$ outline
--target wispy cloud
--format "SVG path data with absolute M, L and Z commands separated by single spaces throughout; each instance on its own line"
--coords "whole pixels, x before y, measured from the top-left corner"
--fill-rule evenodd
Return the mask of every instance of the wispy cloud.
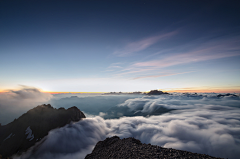
M 211 60 L 216 59 L 229 57 L 236 56 L 240 55 L 240 53 L 236 51 L 230 50 L 228 50 L 228 49 L 225 45 L 221 44 L 222 45 L 207 48 L 194 51 L 191 51 L 186 53 L 173 55 L 162 59 L 155 60 L 143 62 L 139 62 L 132 65 L 138 67 L 155 67 L 160 68 L 172 66 L 181 64 L 185 64 L 195 62 Z M 217 54 L 216 51 L 219 51 Z
M 134 74 L 149 71 L 147 72 L 154 70 L 154 69 L 143 68 L 141 69 L 142 68 L 136 69 L 132 68 L 129 68 L 125 69 L 116 74 L 118 76 L 122 76 L 128 74 Z
M 195 62 L 204 61 L 209 60 L 222 58 L 226 57 L 237 56 L 237 54 L 233 53 L 234 54 L 229 54 L 211 55 L 205 55 L 203 56 L 186 53 L 186 54 L 177 55 L 170 57 L 169 57 L 162 59 L 150 61 L 144 62 L 136 63 L 132 66 L 143 67 L 149 67 L 162 68 L 177 65 L 181 64 L 185 64 Z
M 107 68 L 123 68 L 120 66 L 110 66 Z
M 174 31 L 172 32 L 171 32 L 163 34 L 156 36 L 149 37 L 139 41 L 133 42 L 132 42 L 128 44 L 122 49 L 118 50 L 114 52 L 114 55 L 122 57 L 130 55 L 136 52 L 142 51 L 143 50 L 149 47 L 154 44 L 160 40 L 162 40 L 170 37 L 176 34 L 178 32 Z
M 133 80 L 145 78 L 156 78 L 160 77 L 171 76 L 176 75 L 189 73 L 194 72 L 196 71 L 191 71 L 189 72 L 175 73 L 170 73 L 164 74 L 156 75 L 142 76 L 134 78 L 133 79 Z
M 109 64 L 111 65 L 106 68 L 108 69 L 102 72 L 109 72 L 117 70 L 115 69 L 120 69 L 124 67 L 120 66 L 124 63 L 118 62 L 116 63 Z
M 164 68 L 168 68 L 167 67 L 180 65 L 193 63 L 210 60 L 231 57 L 236 56 L 240 56 L 240 46 L 238 45 L 240 41 L 240 40 L 239 36 L 238 38 L 227 39 L 223 40 L 216 40 L 203 43 L 199 44 L 198 46 L 193 49 L 189 49 L 189 50 L 184 52 L 184 51 L 179 52 L 177 48 L 172 48 L 170 53 L 165 55 L 164 57 L 158 54 L 156 54 L 158 57 L 155 56 L 155 60 L 149 60 L 141 62 L 136 62 L 125 68 L 121 70 L 122 71 L 117 74 L 120 75 L 124 75 L 128 74 L 135 75 L 136 77 L 136 73 L 147 74 L 146 76 L 140 76 L 133 79 L 136 79 L 152 77 L 160 77 L 163 75 L 159 75 L 159 71 Z M 157 74 L 155 75 L 149 75 L 150 73 L 153 74 Z

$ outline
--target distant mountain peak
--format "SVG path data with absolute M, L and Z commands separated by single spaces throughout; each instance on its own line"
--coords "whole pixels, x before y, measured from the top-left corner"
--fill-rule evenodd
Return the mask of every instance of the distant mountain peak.
M 146 94 L 149 95 L 156 95 L 169 94 L 169 93 L 157 90 L 151 90 L 151 91 Z

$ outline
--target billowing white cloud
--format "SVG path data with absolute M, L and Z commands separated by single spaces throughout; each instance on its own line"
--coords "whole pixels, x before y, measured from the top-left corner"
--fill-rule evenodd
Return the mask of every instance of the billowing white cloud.
M 94 146 L 98 141 L 111 136 L 116 135 L 122 138 L 134 137 L 140 140 L 144 143 L 149 143 L 165 147 L 185 150 L 198 153 L 202 153 L 218 157 L 222 157 L 232 159 L 237 159 L 240 154 L 240 113 L 239 104 L 240 102 L 239 97 L 228 96 L 230 97 L 216 97 L 216 95 L 212 95 L 208 96 L 204 95 L 184 95 L 174 94 L 176 95 L 152 96 L 145 96 L 141 98 L 129 99 L 117 107 L 125 106 L 130 108 L 131 110 L 152 111 L 158 107 L 165 107 L 170 109 L 174 108 L 174 111 L 162 115 L 146 117 L 137 116 L 133 117 L 122 117 L 119 119 L 113 119 L 105 120 L 100 117 L 96 117 L 82 120 L 78 122 L 70 124 L 62 128 L 51 131 L 44 142 L 39 146 L 35 146 L 27 153 L 20 157 L 25 158 L 29 155 L 31 159 L 40 158 L 57 158 L 63 159 L 71 157 L 72 158 L 84 158 L 86 154 L 90 153 Z M 35 152 L 32 156 L 33 149 Z M 103 111 L 101 115 L 105 114 Z
M 238 135 L 240 132 L 239 124 L 240 124 L 238 117 L 234 119 L 228 119 L 229 117 L 233 118 L 232 115 L 237 116 L 236 110 L 232 110 L 227 113 L 226 117 L 220 119 L 220 117 L 224 116 L 226 112 L 222 112 L 215 115 L 214 111 L 209 112 L 205 110 L 199 110 L 195 112 L 189 112 L 185 113 L 183 112 L 176 114 L 167 114 L 160 116 L 153 116 L 148 118 L 140 117 L 128 117 L 122 118 L 118 120 L 112 120 L 106 121 L 111 129 L 109 136 L 117 135 L 123 138 L 131 136 L 136 138 L 140 140 L 145 143 L 149 143 L 170 148 L 173 148 L 212 155 L 216 156 L 232 158 L 237 158 L 240 153 L 239 137 Z M 219 119 L 224 121 L 228 124 L 223 124 Z
M 42 140 L 43 142 L 39 147 L 38 143 L 35 147 L 32 147 L 28 152 L 23 155 L 18 157 L 13 157 L 16 159 L 27 159 L 25 158 L 37 159 L 41 158 L 48 159 L 59 158 L 57 159 L 80 158 L 84 158 L 87 154 L 91 152 L 97 142 L 104 139 L 108 133 L 108 129 L 103 119 L 99 117 L 88 119 L 84 119 L 78 122 L 69 124 L 64 127 L 50 131 L 50 133 Z
M 206 105 L 223 106 L 233 107 L 237 107 L 239 108 L 240 99 L 237 95 L 237 97 L 233 96 L 228 96 L 222 97 L 220 98 L 215 95 L 181 95 L 177 94 L 175 95 L 171 95 L 151 96 L 144 96 L 140 98 L 130 99 L 127 100 L 123 103 L 118 105 L 119 107 L 124 106 L 128 107 L 131 111 L 136 111 L 141 110 L 142 112 L 146 112 L 150 113 L 153 112 L 159 108 L 162 107 L 169 109 L 179 109 L 177 110 L 184 109 L 192 109 L 205 107 Z
M 27 111 L 32 108 L 35 107 L 40 104 L 44 104 L 44 103 L 49 101 L 52 97 L 52 95 L 48 93 L 44 93 L 42 92 L 38 89 L 37 88 L 23 87 L 22 89 L 18 90 L 9 90 L 6 92 L 0 94 L 0 123 L 5 124 L 14 120 L 14 116 L 15 117 L 19 116 Z

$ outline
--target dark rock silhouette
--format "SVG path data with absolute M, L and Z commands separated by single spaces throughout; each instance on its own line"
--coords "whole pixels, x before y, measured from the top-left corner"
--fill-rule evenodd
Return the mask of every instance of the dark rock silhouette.
M 197 159 L 221 159 L 219 158 L 218 158 L 203 154 L 193 153 L 187 151 L 177 150 L 169 148 L 163 148 L 155 145 L 147 144 L 143 144 L 138 140 L 134 138 L 128 138 L 120 139 L 119 137 L 115 136 L 114 137 L 108 138 L 103 141 L 99 141 L 96 145 L 94 149 L 91 154 L 89 154 L 84 158 L 87 159 L 117 159 L 134 158 L 143 159 L 150 158 L 148 159 L 157 158 L 173 159 L 177 158 L 186 159 L 192 158 Z
M 156 95 L 169 94 L 169 93 L 156 90 L 151 90 L 151 91 L 146 94 L 149 95 Z
M 217 95 L 218 98 L 227 96 L 238 97 L 237 95 L 228 93 L 226 94 L 221 94 Z
M 2 156 L 4 158 L 12 156 L 14 154 L 20 154 L 25 151 L 46 136 L 50 130 L 60 127 L 62 127 L 69 123 L 73 121 L 78 121 L 86 116 L 75 106 L 68 109 L 61 108 L 57 109 L 53 108 L 50 104 L 46 105 L 45 104 L 36 107 L 30 110 L 26 113 L 19 117 L 19 118 L 8 124 L 0 127 L 0 153 Z

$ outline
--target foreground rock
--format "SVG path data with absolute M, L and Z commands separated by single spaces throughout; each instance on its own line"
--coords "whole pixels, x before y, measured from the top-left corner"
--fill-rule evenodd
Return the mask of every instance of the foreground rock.
M 108 138 L 103 141 L 98 142 L 95 147 L 91 154 L 89 154 L 84 158 L 87 159 L 116 159 L 120 158 L 124 159 L 126 158 L 145 159 L 147 158 L 152 159 L 156 158 L 169 159 L 176 159 L 174 158 L 183 159 L 187 159 L 191 158 L 198 159 L 221 159 L 219 158 L 213 157 L 203 154 L 191 153 L 191 152 L 172 149 L 170 148 L 163 148 L 155 145 L 147 144 L 142 144 L 139 140 L 132 138 L 120 139 L 119 137 L 115 136 L 114 137 Z
M 30 110 L 26 113 L 19 117 L 19 118 L 8 124 L 0 127 L 0 153 L 2 156 L 4 158 L 12 156 L 14 154 L 20 154 L 25 151 L 46 136 L 50 130 L 60 127 L 64 126 L 72 121 L 78 121 L 86 116 L 76 107 L 72 107 L 68 109 L 61 108 L 57 109 L 53 108 L 49 103 L 48 105 L 44 105 L 38 106 Z

